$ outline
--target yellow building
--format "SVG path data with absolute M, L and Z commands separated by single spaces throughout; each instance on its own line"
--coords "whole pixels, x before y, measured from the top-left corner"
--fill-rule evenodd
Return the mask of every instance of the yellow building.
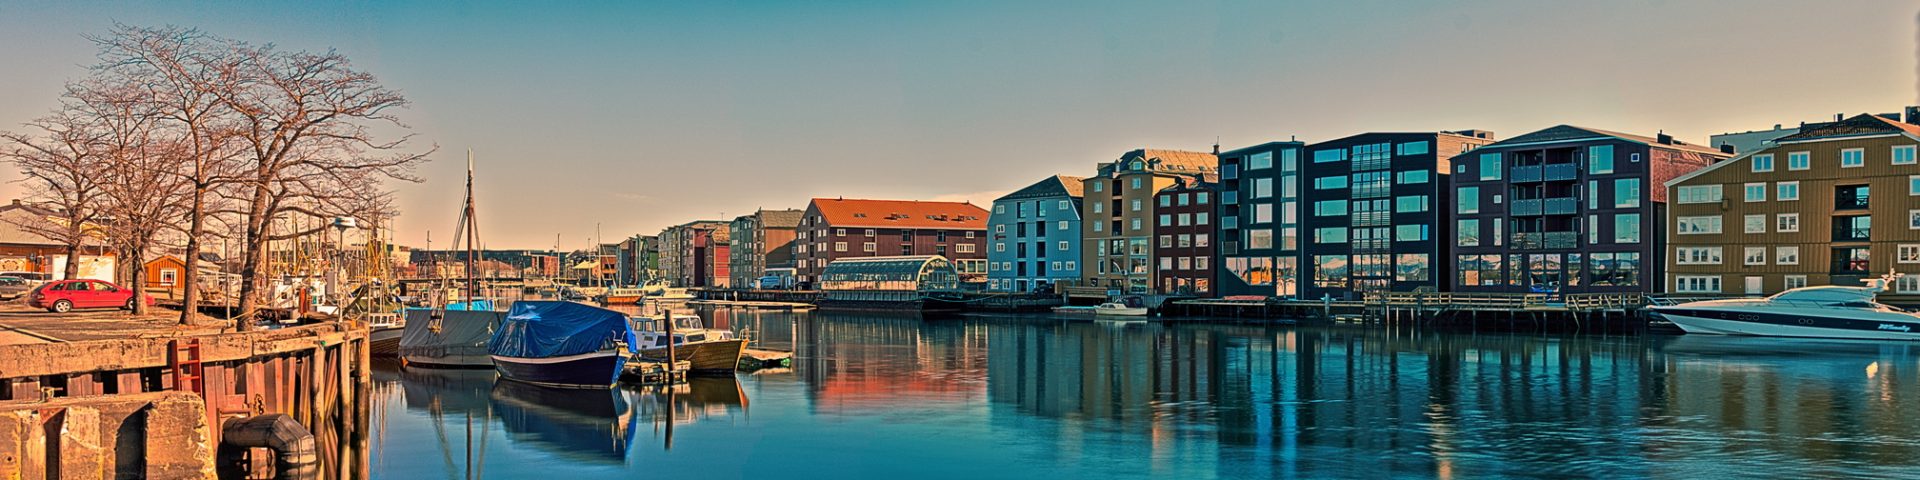
M 1084 180 L 1082 215 L 1082 277 L 1084 286 L 1096 286 L 1131 294 L 1148 294 L 1159 281 L 1153 258 L 1156 218 L 1154 193 L 1176 184 L 1182 178 L 1215 173 L 1218 166 L 1217 157 L 1212 153 L 1170 150 L 1141 149 L 1128 152 L 1115 161 L 1101 164 L 1096 175 Z
M 1856 285 L 1892 270 L 1907 274 L 1882 298 L 1920 300 L 1920 163 L 1916 163 L 1916 148 L 1920 148 L 1920 125 L 1915 125 L 1916 108 L 1908 108 L 1906 122 L 1875 115 L 1861 115 L 1830 123 L 1811 124 L 1754 151 L 1667 182 L 1670 208 L 1667 216 L 1666 291 L 1673 293 L 1732 294 L 1760 295 L 1808 285 Z

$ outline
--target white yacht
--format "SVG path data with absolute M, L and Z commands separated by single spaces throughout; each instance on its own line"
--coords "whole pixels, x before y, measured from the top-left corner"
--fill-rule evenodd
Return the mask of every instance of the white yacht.
M 1818 338 L 1894 340 L 1920 340 L 1920 315 L 1876 302 L 1875 298 L 1897 275 L 1868 281 L 1866 287 L 1824 286 L 1796 288 L 1763 298 L 1721 299 L 1651 307 L 1654 312 L 1691 334 L 1710 334 Z

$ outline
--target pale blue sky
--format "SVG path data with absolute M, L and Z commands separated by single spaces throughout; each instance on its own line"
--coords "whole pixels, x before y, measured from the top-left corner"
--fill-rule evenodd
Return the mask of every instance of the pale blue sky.
M 493 247 L 581 246 L 599 222 L 608 240 L 698 218 L 726 219 L 758 208 L 802 208 L 812 196 L 973 200 L 977 205 L 1050 174 L 1081 174 L 1133 147 L 1207 150 L 1217 137 L 1226 149 L 1297 135 L 1308 142 L 1380 130 L 1489 129 L 1503 137 L 1564 123 L 1650 134 L 1659 129 L 1701 143 L 1709 134 L 1826 118 L 1837 112 L 1887 112 L 1915 102 L 1916 10 L 1908 1 L 1567 2 L 1530 0 L 1286 2 L 1070 2 L 998 1 L 620 2 L 556 5 L 533 2 L 86 3 L 0 1 L 0 128 L 11 128 L 52 108 L 62 82 L 79 75 L 94 51 L 81 34 L 103 32 L 113 23 L 194 25 L 217 35 L 302 49 L 337 48 L 416 102 L 406 117 L 423 139 L 444 148 L 420 185 L 400 185 L 399 239 L 418 246 L 429 228 L 442 243 L 456 220 L 464 148 L 477 152 L 483 238 Z M 22 187 L 6 183 L 0 197 L 14 197 Z

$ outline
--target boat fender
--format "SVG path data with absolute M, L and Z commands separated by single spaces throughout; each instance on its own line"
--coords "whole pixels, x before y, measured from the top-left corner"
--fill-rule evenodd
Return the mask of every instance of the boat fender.
M 275 478 L 305 480 L 318 478 L 319 468 L 315 438 L 307 428 L 285 414 L 267 414 L 255 416 L 231 418 L 222 424 L 222 440 L 219 452 L 222 478 L 245 478 L 247 466 L 243 463 L 245 451 L 258 447 L 267 448 L 275 452 Z

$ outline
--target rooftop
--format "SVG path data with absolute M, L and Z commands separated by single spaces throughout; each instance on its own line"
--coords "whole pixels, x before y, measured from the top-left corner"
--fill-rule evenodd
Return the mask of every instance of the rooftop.
M 950 202 L 829 198 L 815 198 L 810 202 L 827 224 L 840 227 L 902 228 L 931 229 L 985 230 L 988 213 L 985 209 L 965 202 Z
M 1724 157 L 1729 155 L 1717 149 L 1706 146 L 1687 143 L 1664 135 L 1653 137 L 1571 125 L 1560 125 L 1524 134 L 1505 140 L 1486 145 L 1480 148 L 1498 148 L 1508 146 L 1542 143 L 1607 138 L 1613 138 L 1643 144 L 1652 147 L 1673 149 L 1707 154 Z
M 1894 120 L 1871 114 L 1861 114 L 1836 122 L 1818 123 L 1805 125 L 1796 133 L 1775 139 L 1775 141 L 1780 143 L 1812 140 L 1898 133 L 1920 136 L 1920 126 Z
M 1084 197 L 1084 178 L 1064 175 L 1055 175 L 1047 178 L 1029 186 L 1000 197 L 995 201 L 1004 200 L 1061 196 L 1077 198 Z

